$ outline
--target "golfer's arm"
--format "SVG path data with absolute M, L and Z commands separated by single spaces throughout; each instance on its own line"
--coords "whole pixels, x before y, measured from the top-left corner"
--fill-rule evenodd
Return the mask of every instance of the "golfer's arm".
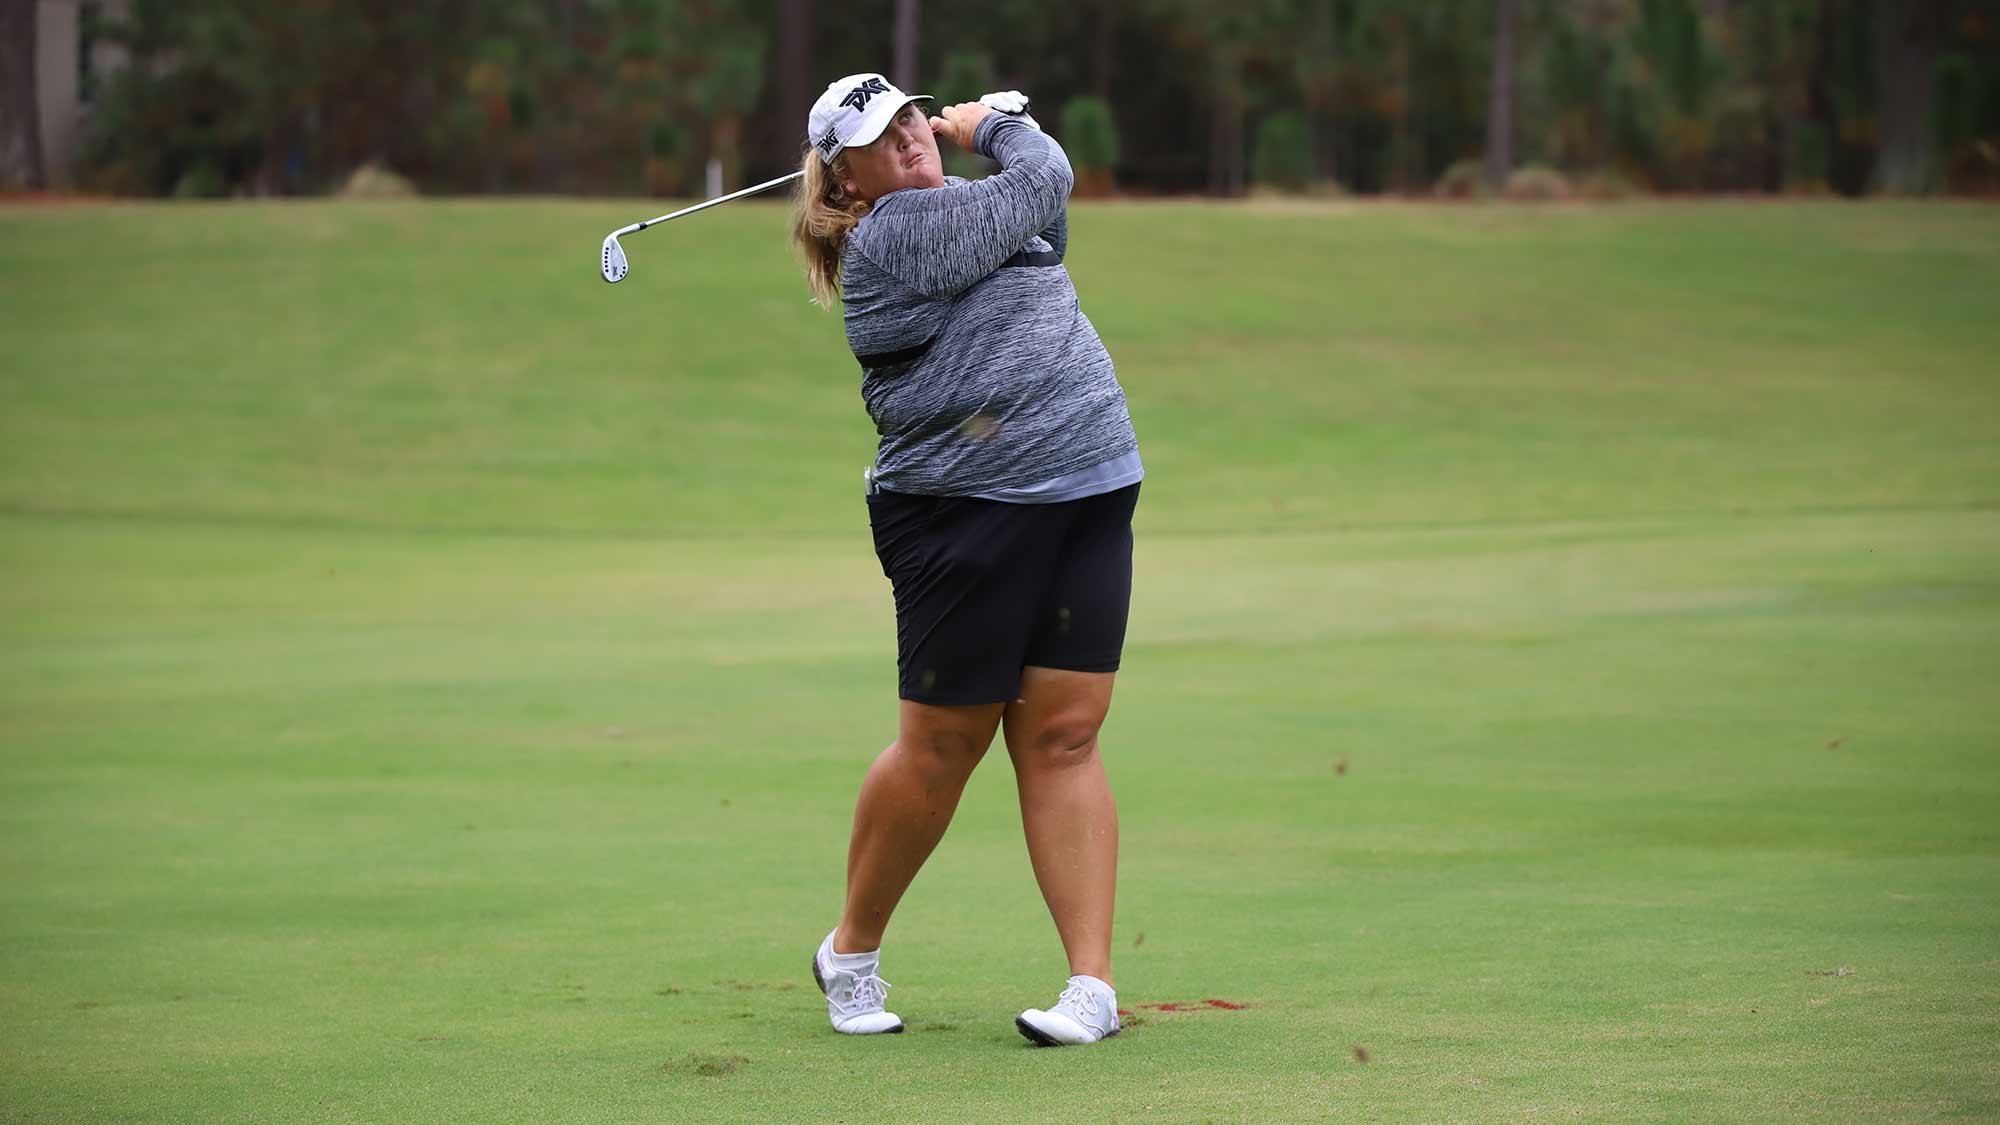
M 879 266 L 929 298 L 947 299 L 987 276 L 1037 235 L 1055 229 L 1066 243 L 1065 205 L 1074 178 L 1065 153 L 1051 138 L 1012 118 L 996 113 L 983 120 L 975 133 L 974 151 L 1000 161 L 1003 170 L 982 180 L 911 193 L 873 221 L 858 248 Z
M 1068 233 L 1067 222 L 1067 195 L 1064 203 L 1051 224 L 1038 232 L 1038 236 L 1047 241 L 1058 255 L 1066 254 Z M 1046 129 L 1037 126 L 1033 126 L 1039 132 L 1046 134 Z
M 1068 237 L 1067 216 L 1067 194 L 1062 207 L 1058 212 L 1053 222 L 1039 233 L 1039 237 L 1047 241 L 1058 255 L 1066 255 Z M 1046 135 L 1046 130 L 1039 130 Z

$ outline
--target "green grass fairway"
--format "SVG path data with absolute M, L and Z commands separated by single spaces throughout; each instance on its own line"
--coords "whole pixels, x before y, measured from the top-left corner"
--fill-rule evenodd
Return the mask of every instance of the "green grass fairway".
M 883 968 L 911 1034 L 867 1041 L 833 1036 L 805 963 L 838 909 L 846 829 L 864 765 L 892 734 L 894 645 L 888 591 L 869 547 L 859 479 L 873 441 L 836 319 L 808 306 L 772 205 L 738 205 L 628 239 L 633 276 L 608 288 L 593 273 L 601 236 L 660 204 L 533 202 L 0 208 L 0 1121 L 320 1121 L 1817 1119 L 2000 1118 L 2000 209 L 1943 205 L 1640 205 L 1606 208 L 1124 205 L 1075 208 L 1071 270 L 1121 369 L 1147 460 L 1132 638 L 1105 744 L 1125 828 L 1116 967 L 1129 1033 L 1093 1050 L 1031 1050 L 1010 1018 L 1052 998 L 1065 969 L 1026 862 L 1005 756 L 995 753 L 893 926 Z

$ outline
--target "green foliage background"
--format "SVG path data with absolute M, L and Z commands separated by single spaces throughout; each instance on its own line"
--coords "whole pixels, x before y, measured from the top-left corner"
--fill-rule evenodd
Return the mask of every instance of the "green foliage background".
M 806 106 L 834 76 L 891 67 L 894 2 L 764 4 L 737 0 L 417 0 L 396 4 L 272 4 L 243 0 L 135 0 L 128 18 L 91 20 L 87 39 L 126 47 L 136 64 L 96 77 L 85 181 L 95 189 L 141 194 L 300 194 L 332 189 L 360 163 L 381 159 L 431 192 L 697 193 L 712 158 L 735 185 L 795 168 Z M 1581 176 L 1608 169 L 1645 186 L 1676 191 L 1868 190 L 1887 152 L 1917 151 L 1932 172 L 1911 187 L 2000 190 L 2000 11 L 1991 0 L 1951 0 L 1907 11 L 1896 0 L 1524 0 L 1515 56 L 1517 157 Z M 1486 0 L 1270 0 L 1242 6 L 1174 0 L 1010 1 L 921 11 L 913 86 L 964 99 L 997 87 L 1030 92 L 1045 123 L 1056 123 L 1078 99 L 1104 98 L 1118 127 L 1116 180 L 1142 193 L 1236 190 L 1264 129 L 1302 130 L 1308 177 L 1359 192 L 1424 192 L 1453 162 L 1479 156 L 1487 128 L 1486 93 L 1493 71 L 1494 5 Z M 1884 90 L 1909 75 L 1930 97 L 1928 120 L 1890 113 Z M 1273 176 L 1289 185 L 1300 179 L 1290 160 Z

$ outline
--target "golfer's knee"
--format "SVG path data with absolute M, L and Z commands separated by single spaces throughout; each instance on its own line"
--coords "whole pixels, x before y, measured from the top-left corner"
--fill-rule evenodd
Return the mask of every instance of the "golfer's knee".
M 905 731 L 899 735 L 897 743 L 899 751 L 930 779 L 955 779 L 968 775 L 983 757 L 990 739 L 981 740 L 975 734 L 959 731 Z
M 1100 724 L 1093 719 L 1056 719 L 1022 734 L 1017 744 L 1010 742 L 1010 753 L 1020 767 L 1044 770 L 1062 770 L 1087 764 L 1097 759 Z

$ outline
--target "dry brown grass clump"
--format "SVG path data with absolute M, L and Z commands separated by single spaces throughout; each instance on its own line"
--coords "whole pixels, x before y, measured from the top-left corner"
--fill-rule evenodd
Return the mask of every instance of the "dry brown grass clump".
M 1574 192 L 1568 178 L 1554 168 L 1543 165 L 1528 165 L 1517 169 L 1509 175 L 1501 191 L 1506 198 L 1517 201 L 1560 201 L 1572 198 Z
M 337 191 L 338 196 L 344 198 L 407 198 L 416 196 L 418 192 L 413 182 L 377 161 L 369 161 L 356 168 Z

